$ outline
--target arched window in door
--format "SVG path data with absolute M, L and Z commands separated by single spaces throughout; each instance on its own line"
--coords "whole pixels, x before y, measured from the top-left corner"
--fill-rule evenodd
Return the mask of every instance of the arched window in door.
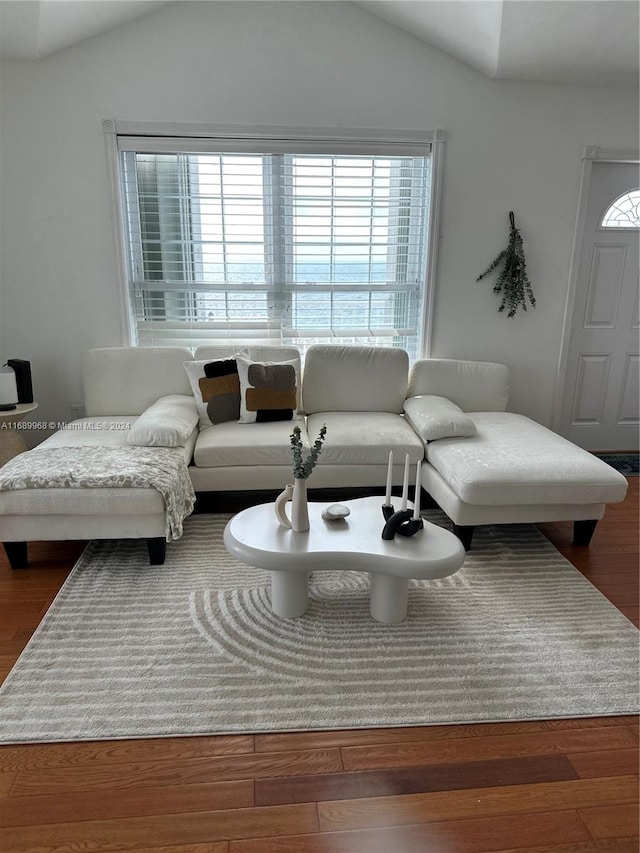
M 601 228 L 606 229 L 635 229 L 640 228 L 640 187 L 623 193 L 623 194 L 614 200 L 603 216 L 601 223 Z

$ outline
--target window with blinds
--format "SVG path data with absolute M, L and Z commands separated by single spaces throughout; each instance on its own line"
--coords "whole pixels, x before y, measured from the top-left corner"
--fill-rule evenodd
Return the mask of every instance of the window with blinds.
M 413 358 L 420 354 L 424 291 L 426 286 L 431 166 L 428 143 L 421 154 L 353 153 L 322 145 L 318 154 L 308 142 L 301 151 L 207 150 L 206 140 L 197 140 L 197 151 L 187 141 L 133 138 L 119 140 L 132 333 L 136 345 L 180 345 L 192 347 L 210 343 L 292 343 L 303 352 L 311 343 L 345 343 L 403 347 Z

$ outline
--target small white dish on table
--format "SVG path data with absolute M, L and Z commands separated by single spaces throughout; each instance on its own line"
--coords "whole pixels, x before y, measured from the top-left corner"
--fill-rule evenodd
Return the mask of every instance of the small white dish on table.
M 370 611 L 374 620 L 385 623 L 402 622 L 407 617 L 408 579 L 435 579 L 452 575 L 463 566 L 465 551 L 459 539 L 449 531 L 425 521 L 423 529 L 411 537 L 396 536 L 392 541 L 383 540 L 381 534 L 384 523 L 381 497 L 368 497 L 348 502 L 352 513 L 338 524 L 321 518 L 326 504 L 309 502 L 310 530 L 296 533 L 277 524 L 273 503 L 254 506 L 235 515 L 226 526 L 223 539 L 228 552 L 248 565 L 271 571 L 271 603 L 274 614 L 286 618 L 295 618 L 303 615 L 308 607 L 308 578 L 310 572 L 324 570 L 367 571 L 371 580 Z

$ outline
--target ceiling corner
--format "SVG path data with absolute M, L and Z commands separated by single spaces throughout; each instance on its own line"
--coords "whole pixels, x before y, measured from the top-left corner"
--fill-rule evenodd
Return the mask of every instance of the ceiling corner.
M 357 5 L 379 18 L 413 35 L 422 41 L 449 54 L 490 77 L 497 74 L 503 9 L 503 0 L 427 0 L 355 0 Z

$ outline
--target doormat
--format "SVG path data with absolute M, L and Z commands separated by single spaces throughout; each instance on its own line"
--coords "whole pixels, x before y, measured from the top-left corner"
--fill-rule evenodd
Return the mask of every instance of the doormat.
M 640 454 L 636 452 L 618 454 L 610 453 L 599 453 L 593 454 L 627 477 L 639 474 L 639 460 Z

